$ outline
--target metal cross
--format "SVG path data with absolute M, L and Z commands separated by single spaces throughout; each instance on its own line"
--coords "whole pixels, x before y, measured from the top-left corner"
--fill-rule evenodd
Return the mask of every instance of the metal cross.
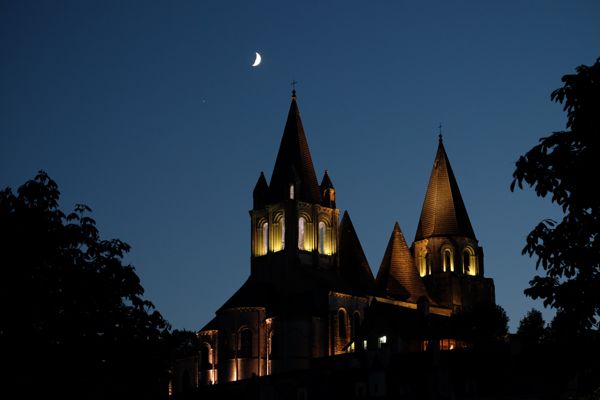
M 294 97 L 296 93 L 295 86 L 298 82 L 294 80 L 291 81 L 292 89 L 292 94 Z

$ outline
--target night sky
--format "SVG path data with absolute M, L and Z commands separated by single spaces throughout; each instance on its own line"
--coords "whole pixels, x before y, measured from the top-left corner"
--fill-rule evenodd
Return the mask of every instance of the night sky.
M 249 276 L 251 194 L 261 170 L 270 179 L 290 102 L 291 80 L 297 80 L 298 102 L 319 181 L 327 168 L 336 188 L 338 208 L 349 211 L 375 276 L 396 220 L 410 242 L 414 236 L 437 146 L 438 126 L 441 122 L 445 146 L 479 242 L 485 253 L 485 274 L 495 280 L 497 302 L 507 310 L 512 332 L 529 308 L 544 306 L 522 295 L 535 271 L 535 260 L 521 255 L 527 234 L 541 218 L 559 218 L 559 208 L 528 190 L 511 194 L 509 188 L 515 161 L 542 137 L 564 128 L 566 119 L 560 105 L 550 102 L 550 92 L 562 85 L 560 78 L 580 64 L 591 65 L 600 54 L 600 1 L 585 1 L 312 1 L 308 2 L 216 1 L 4 1 L 0 1 L 0 187 L 17 187 L 42 169 L 60 184 L 62 209 L 71 210 L 76 203 L 89 204 L 104 238 L 119 238 L 133 246 L 126 260 L 134 265 L 149 298 L 174 328 L 200 329 Z M 262 53 L 263 64 L 252 69 L 255 51 Z

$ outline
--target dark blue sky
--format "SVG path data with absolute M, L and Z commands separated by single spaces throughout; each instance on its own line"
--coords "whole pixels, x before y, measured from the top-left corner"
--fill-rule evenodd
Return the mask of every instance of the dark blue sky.
M 249 219 L 253 188 L 261 170 L 270 178 L 290 101 L 290 80 L 297 79 L 298 101 L 319 180 L 327 168 L 337 190 L 339 209 L 349 211 L 375 275 L 395 221 L 399 222 L 408 240 L 413 239 L 437 145 L 437 126 L 442 122 L 445 145 L 477 236 L 484 249 L 486 275 L 495 279 L 497 300 L 508 312 L 512 331 L 530 307 L 543 307 L 522 295 L 535 271 L 535 261 L 520 255 L 526 235 L 541 218 L 558 217 L 558 209 L 527 191 L 514 194 L 508 191 L 515 160 L 542 137 L 565 126 L 565 117 L 560 105 L 549 102 L 550 91 L 561 86 L 560 77 L 600 56 L 600 1 L 406 1 L 274 2 L 6 1 L 0 3 L 0 186 L 16 187 L 43 168 L 60 184 L 64 210 L 79 202 L 89 204 L 104 236 L 123 239 L 134 247 L 126 259 L 134 265 L 149 298 L 175 328 L 200 329 L 249 275 L 250 240 Z M 255 50 L 263 54 L 263 64 L 252 69 Z

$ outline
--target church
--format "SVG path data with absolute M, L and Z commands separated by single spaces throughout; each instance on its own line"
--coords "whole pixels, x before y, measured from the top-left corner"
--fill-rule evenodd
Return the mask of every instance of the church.
M 261 171 L 253 193 L 253 204 L 250 212 L 251 252 L 249 279 L 215 312 L 215 317 L 197 332 L 201 351 L 192 359 L 182 360 L 176 365 L 174 380 L 176 387 L 215 385 L 313 369 L 325 360 L 343 359 L 345 355 L 384 350 L 396 353 L 420 353 L 432 348 L 447 352 L 468 345 L 452 338 L 452 332 L 444 328 L 448 319 L 456 312 L 479 303 L 495 304 L 494 280 L 485 277 L 483 251 L 474 232 L 441 136 L 438 145 L 415 237 L 410 246 L 397 222 L 394 227 L 376 277 L 372 273 L 348 212 L 341 214 L 336 205 L 336 189 L 328 171 L 318 180 L 313 164 L 294 91 L 270 182 Z

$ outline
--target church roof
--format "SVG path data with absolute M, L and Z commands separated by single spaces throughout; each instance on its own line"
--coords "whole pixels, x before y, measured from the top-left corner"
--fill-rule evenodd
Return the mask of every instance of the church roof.
M 292 99 L 284 131 L 275 164 L 269 187 L 271 202 L 278 202 L 289 198 L 289 184 L 295 184 L 295 199 L 311 203 L 322 203 L 317 179 L 300 115 L 295 94 Z
M 371 270 L 353 225 L 348 213 L 344 212 L 339 228 L 340 236 L 340 248 L 339 252 L 340 268 L 340 273 L 343 279 L 349 283 L 352 287 L 361 291 L 372 292 L 375 288 L 375 281 Z
M 396 223 L 391 236 L 378 272 L 376 280 L 377 285 L 380 290 L 394 297 L 402 298 L 415 303 L 422 297 L 429 299 L 426 289 L 419 275 L 412 256 L 409 250 L 402 232 L 398 223 Z
M 261 208 L 265 206 L 268 202 L 269 188 L 263 172 L 262 171 L 253 191 L 253 205 L 254 209 Z
M 415 241 L 437 236 L 462 236 L 475 239 L 475 235 L 469 218 L 455 177 L 451 167 L 440 135 L 439 144 L 423 205 L 419 222 L 415 237 Z

